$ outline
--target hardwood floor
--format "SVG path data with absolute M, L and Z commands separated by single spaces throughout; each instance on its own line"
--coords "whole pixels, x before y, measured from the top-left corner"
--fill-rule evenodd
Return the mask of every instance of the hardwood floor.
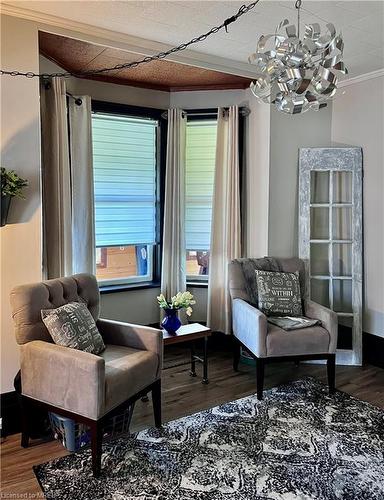
M 224 402 L 239 398 L 256 392 L 255 367 L 240 363 L 240 373 L 233 372 L 231 354 L 226 352 L 218 352 L 211 355 L 209 365 L 209 385 L 201 385 L 201 377 L 190 378 L 188 365 L 181 365 L 166 369 L 163 373 L 163 418 L 164 422 L 214 406 Z M 32 466 L 67 454 L 66 450 L 56 441 L 44 442 L 35 442 L 27 449 L 20 448 L 20 435 L 14 435 L 6 438 L 1 446 L 2 498 L 44 498 L 32 470 Z M 336 385 L 338 389 L 384 409 L 384 370 L 369 365 L 362 367 L 336 367 Z M 301 364 L 298 368 L 291 362 L 266 366 L 265 389 L 310 374 L 326 383 L 326 365 Z M 139 401 L 135 408 L 131 430 L 136 431 L 153 425 L 152 403 Z M 167 361 L 169 366 L 169 357 L 173 355 L 177 365 L 182 362 L 184 355 L 180 347 L 170 349 Z M 200 375 L 201 366 L 197 366 L 198 375 Z

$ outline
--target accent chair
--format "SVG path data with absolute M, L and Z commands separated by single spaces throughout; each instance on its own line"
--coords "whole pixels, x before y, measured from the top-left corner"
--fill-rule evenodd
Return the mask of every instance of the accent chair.
M 157 329 L 99 318 L 99 290 L 95 276 L 84 274 L 78 274 L 70 277 L 49 280 L 39 283 L 18 286 L 11 293 L 11 301 L 16 337 L 21 353 L 21 367 L 23 422 L 21 445 L 27 448 L 29 441 L 28 418 L 28 408 L 32 405 L 37 404 L 50 411 L 88 425 L 91 430 L 92 467 L 94 476 L 99 477 L 101 470 L 102 434 L 103 425 L 109 417 L 120 412 L 126 407 L 152 390 L 155 425 L 161 427 L 161 375 L 163 351 L 162 332 Z M 95 321 L 106 346 L 105 350 L 99 355 L 54 344 L 41 318 L 41 310 L 59 307 L 67 303 L 84 301 Z
M 242 347 L 256 360 L 257 397 L 260 401 L 263 395 L 264 375 L 265 364 L 284 361 L 326 360 L 329 392 L 333 393 L 335 389 L 335 355 L 337 343 L 338 320 L 335 312 L 321 305 L 310 300 L 303 300 L 303 310 L 306 317 L 320 320 L 322 324 L 306 328 L 290 331 L 286 331 L 275 325 L 268 323 L 266 315 L 251 304 L 241 263 L 241 259 L 236 259 L 229 264 L 229 285 L 232 302 L 232 314 L 233 332 L 235 344 L 233 367 L 237 372 L 240 356 L 240 348 Z M 266 271 L 277 271 L 270 267 L 270 260 L 274 260 L 282 272 L 299 272 L 300 284 L 303 297 L 305 288 L 305 266 L 303 261 L 297 258 L 282 258 L 278 259 L 264 258 L 259 260 L 260 268 Z

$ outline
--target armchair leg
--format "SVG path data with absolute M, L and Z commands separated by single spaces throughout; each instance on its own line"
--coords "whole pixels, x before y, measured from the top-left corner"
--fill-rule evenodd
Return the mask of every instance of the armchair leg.
M 239 362 L 240 358 L 240 343 L 235 339 L 237 338 L 233 337 L 233 367 L 234 371 L 238 371 Z
M 264 359 L 260 358 L 256 358 L 256 372 L 257 392 L 257 399 L 262 401 L 263 397 L 264 374 Z
M 329 390 L 329 394 L 334 394 L 335 390 L 335 354 L 330 354 L 328 358 L 327 359 L 327 374 Z
M 154 415 L 155 425 L 158 428 L 160 428 L 162 424 L 161 407 L 161 380 L 157 380 L 153 385 L 152 390 L 152 398 Z
M 21 437 L 21 447 L 26 448 L 29 446 L 29 417 L 28 419 L 29 405 L 27 399 L 23 396 L 21 396 L 21 424 L 22 428 Z
M 102 425 L 101 421 L 94 421 L 90 424 L 91 432 L 91 437 L 92 459 L 92 469 L 94 477 L 99 477 L 101 472 L 101 466 L 102 444 Z

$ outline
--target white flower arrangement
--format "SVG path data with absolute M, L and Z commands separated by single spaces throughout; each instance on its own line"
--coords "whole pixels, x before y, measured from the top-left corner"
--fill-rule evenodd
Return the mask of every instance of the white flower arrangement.
M 166 299 L 162 293 L 157 298 L 158 303 L 161 309 L 173 309 L 177 310 L 186 308 L 186 314 L 190 317 L 193 311 L 191 306 L 195 304 L 194 296 L 189 292 L 179 292 L 169 300 Z

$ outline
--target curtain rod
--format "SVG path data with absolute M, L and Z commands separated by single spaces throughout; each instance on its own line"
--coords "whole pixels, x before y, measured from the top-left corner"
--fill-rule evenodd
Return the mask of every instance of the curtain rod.
M 72 97 L 70 98 L 74 99 L 76 105 L 80 106 L 81 104 L 82 106 L 82 99 L 80 98 L 78 98 L 72 95 L 70 92 L 66 91 L 67 98 L 68 97 Z
M 81 104 L 82 106 L 82 99 L 77 97 L 73 96 L 70 92 L 66 91 L 66 96 L 71 98 L 74 99 L 76 105 L 80 106 Z M 47 80 L 43 82 L 44 89 L 47 90 L 51 89 L 51 82 Z
M 191 117 L 202 116 L 212 116 L 217 117 L 218 112 L 213 110 L 183 110 L 183 111 L 188 117 L 188 113 Z M 239 108 L 239 114 L 245 117 L 250 115 L 251 111 L 248 107 L 244 106 Z M 167 119 L 168 115 L 168 111 L 164 111 L 161 115 L 162 119 Z M 228 110 L 228 107 L 224 107 L 224 109 Z

